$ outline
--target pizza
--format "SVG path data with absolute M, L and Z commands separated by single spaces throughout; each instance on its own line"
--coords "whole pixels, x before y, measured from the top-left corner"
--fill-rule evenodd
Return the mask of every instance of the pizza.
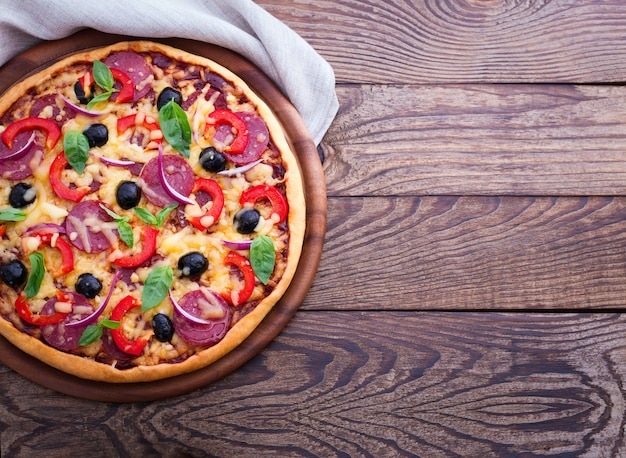
M 59 370 L 84 379 L 114 383 L 154 381 L 202 369 L 233 351 L 253 332 L 286 291 L 296 271 L 304 239 L 306 211 L 302 178 L 297 159 L 275 115 L 241 78 L 210 59 L 153 41 L 127 41 L 70 55 L 12 86 L 0 98 L 0 334 L 26 353 Z

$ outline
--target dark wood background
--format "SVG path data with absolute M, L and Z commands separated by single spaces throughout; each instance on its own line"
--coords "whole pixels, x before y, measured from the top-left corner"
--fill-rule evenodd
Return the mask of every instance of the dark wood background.
M 315 283 L 294 319 L 265 351 L 225 379 L 182 396 L 150 403 L 113 404 L 77 399 L 42 388 L 0 364 L 0 439 L 2 456 L 358 456 L 559 456 L 625 456 L 626 319 L 620 314 L 626 302 L 626 44 L 626 3 L 618 0 L 419 0 L 289 2 L 282 0 L 265 0 L 257 2 L 302 35 L 335 68 L 340 110 L 321 146 L 328 194 L 328 227 L 324 251 Z

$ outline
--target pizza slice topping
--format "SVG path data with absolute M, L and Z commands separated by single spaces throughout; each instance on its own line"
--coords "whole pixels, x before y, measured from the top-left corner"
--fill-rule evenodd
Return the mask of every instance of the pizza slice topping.
M 139 366 L 183 361 L 217 343 L 274 290 L 285 268 L 290 238 L 286 192 L 286 167 L 265 121 L 242 89 L 206 67 L 183 63 L 156 52 L 128 51 L 114 52 L 96 62 L 77 62 L 50 78 L 0 116 L 0 184 L 9 189 L 16 180 L 33 191 L 36 199 L 27 203 L 19 220 L 0 220 L 0 290 L 11 298 L 11 309 L 0 307 L 2 316 L 53 347 L 123 369 Z M 26 297 L 24 283 L 37 270 L 27 255 L 45 251 L 47 268 L 41 272 L 42 285 L 33 296 Z M 81 294 L 80 278 L 88 274 L 101 281 L 95 294 Z M 172 278 L 159 286 L 159 294 L 149 294 L 154 278 L 167 270 Z M 17 212 L 17 207 L 0 195 L 0 208 L 4 202 Z
M 232 313 L 226 301 L 212 291 L 205 288 L 187 293 L 178 301 L 174 300 L 175 306 L 173 318 L 173 323 L 176 331 L 184 341 L 191 345 L 200 346 L 210 346 L 220 341 L 229 329 Z
M 116 244 L 119 238 L 119 233 L 117 228 L 117 224 L 107 211 L 103 207 L 106 203 L 95 200 L 86 200 L 76 205 L 70 212 L 65 221 L 65 228 L 67 236 L 74 247 L 87 253 L 99 253 L 109 249 L 112 245 Z

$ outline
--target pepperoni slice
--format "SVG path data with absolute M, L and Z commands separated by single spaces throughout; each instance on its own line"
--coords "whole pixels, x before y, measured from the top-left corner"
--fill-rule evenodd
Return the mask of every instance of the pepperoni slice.
M 210 84 L 211 87 L 221 92 L 225 89 L 228 84 L 225 79 L 216 73 L 212 72 L 208 72 L 204 71 L 204 81 Z
M 112 54 L 103 61 L 109 68 L 116 68 L 122 71 L 131 78 L 135 86 L 135 93 L 132 102 L 136 102 L 146 97 L 152 89 L 151 85 L 146 83 L 148 79 L 153 75 L 152 69 L 147 63 L 144 57 L 132 51 L 123 51 Z M 116 94 L 112 94 L 111 100 L 116 100 Z
M 30 116 L 42 117 L 51 119 L 61 126 L 70 119 L 75 118 L 76 113 L 69 109 L 60 107 L 57 101 L 57 96 L 54 94 L 50 94 L 36 98 L 34 101 L 30 111 Z
M 0 141 L 0 177 L 12 180 L 21 180 L 29 177 L 33 174 L 33 170 L 40 164 L 43 158 L 43 147 L 38 136 L 34 141 L 30 149 L 24 156 L 17 159 L 13 159 L 3 160 L 3 158 L 19 150 L 26 145 L 32 133 L 29 130 L 18 134 L 15 138 L 12 148 L 8 148 L 4 143 Z
M 237 165 L 243 165 L 254 161 L 258 159 L 266 149 L 269 141 L 269 134 L 267 126 L 261 117 L 252 113 L 236 112 L 235 114 L 245 122 L 248 128 L 249 134 L 248 144 L 242 153 L 235 154 L 224 151 L 223 154 L 227 159 Z M 226 125 L 221 125 L 216 128 L 214 139 L 219 142 L 223 142 L 232 134 L 230 126 Z
M 163 164 L 167 181 L 175 190 L 186 197 L 190 195 L 194 184 L 194 173 L 192 168 L 182 156 L 178 155 L 163 155 Z M 144 167 L 141 171 L 139 184 L 146 198 L 153 204 L 161 207 L 165 207 L 176 202 L 166 191 L 161 184 L 157 158 L 153 158 Z
M 80 203 L 72 209 L 66 219 L 65 226 L 67 235 L 71 243 L 80 250 L 89 253 L 96 253 L 101 252 L 109 248 L 118 239 L 119 235 L 117 230 L 113 225 L 104 223 L 110 223 L 114 220 L 105 210 L 100 207 L 102 201 L 92 200 L 88 200 Z
M 215 313 L 215 318 L 207 317 L 212 323 L 208 324 L 197 323 L 189 320 L 175 311 L 173 318 L 174 329 L 182 339 L 190 345 L 203 346 L 211 346 L 222 340 L 229 328 L 232 315 L 231 309 L 223 298 L 208 290 L 196 290 L 186 294 L 179 300 L 179 304 L 185 311 L 194 316 L 202 317 L 203 313 L 202 310 L 209 308 L 214 315 Z
M 214 97 L 213 105 L 215 109 L 227 109 L 227 103 L 223 93 L 213 89 L 207 89 L 204 99 L 208 101 Z M 187 97 L 181 106 L 186 112 L 189 109 L 202 93 L 202 87 L 201 87 Z
M 213 89 L 209 89 L 206 94 L 205 96 L 205 100 L 209 100 L 213 97 L 215 93 L 219 93 L 218 94 L 213 104 L 215 109 L 227 109 L 227 103 L 223 93 L 220 92 Z
M 50 325 L 42 326 L 41 329 L 42 336 L 48 344 L 60 350 L 68 352 L 77 348 L 81 337 L 87 326 L 78 326 L 69 328 L 65 326 L 67 323 L 85 318 L 93 312 L 93 307 L 89 300 L 79 294 L 71 292 L 66 293 L 70 297 L 73 302 L 73 311 L 79 312 L 70 313 L 65 319 L 59 323 Z M 58 300 L 56 296 L 46 302 L 41 312 L 43 314 L 50 314 L 55 312 L 55 305 Z
M 137 355 L 132 355 L 121 350 L 119 348 L 115 343 L 110 328 L 104 328 L 102 338 L 103 348 L 106 353 L 113 359 L 119 361 L 126 361 L 131 360 L 137 358 Z

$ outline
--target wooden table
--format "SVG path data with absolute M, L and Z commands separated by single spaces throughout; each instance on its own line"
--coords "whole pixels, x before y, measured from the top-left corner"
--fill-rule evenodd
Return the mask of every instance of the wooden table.
M 347 0 L 300 2 L 265 0 L 257 2 L 308 40 L 335 69 L 341 110 L 321 145 L 328 195 L 328 226 L 324 252 L 316 280 L 296 316 L 273 343 L 257 357 L 224 379 L 188 394 L 152 403 L 110 404 L 78 399 L 47 390 L 0 365 L 0 439 L 2 456 L 427 456 L 625 456 L 626 319 L 620 315 L 626 301 L 626 92 L 626 3 L 616 0 L 442 0 L 366 2 Z

